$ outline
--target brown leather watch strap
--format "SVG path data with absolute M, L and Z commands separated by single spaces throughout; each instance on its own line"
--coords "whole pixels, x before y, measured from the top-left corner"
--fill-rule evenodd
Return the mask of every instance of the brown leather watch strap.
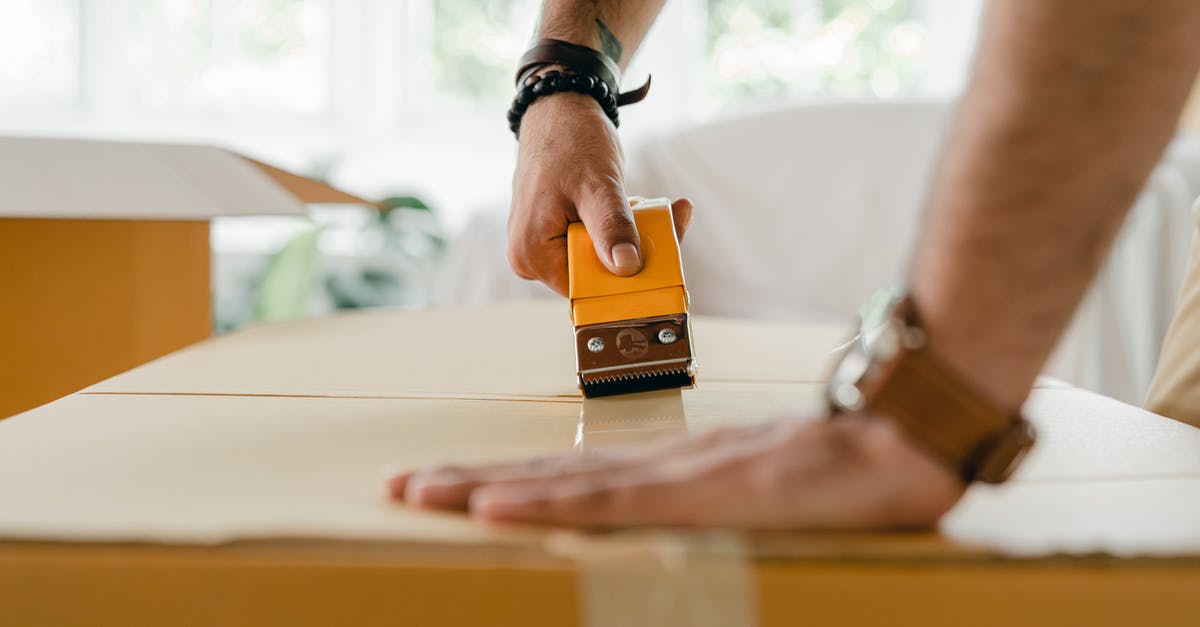
M 618 64 L 607 56 L 589 47 L 555 39 L 541 39 L 521 57 L 519 70 L 516 75 L 516 82 L 518 86 L 532 73 L 543 67 L 550 65 L 561 65 L 581 73 L 592 75 L 608 85 L 611 94 L 615 94 L 618 107 L 641 101 L 648 93 L 651 81 L 649 77 L 640 88 L 623 93 L 619 92 L 619 86 L 621 74 Z
M 1032 443 L 1032 429 L 1020 416 L 1007 415 L 994 408 L 986 407 L 979 399 L 963 392 L 963 388 L 951 379 L 952 374 L 932 361 L 927 353 L 907 351 L 905 355 L 888 363 L 879 376 L 863 383 L 863 391 L 868 399 L 865 409 L 869 412 L 879 412 L 896 421 L 904 431 L 953 468 L 960 469 L 965 481 L 999 482 L 1005 479 L 1010 466 L 1015 463 L 1014 455 L 1017 444 Z
M 904 323 L 907 332 L 916 336 L 900 340 L 895 357 L 875 362 L 870 373 L 859 381 L 858 387 L 865 400 L 863 410 L 879 413 L 893 420 L 915 441 L 952 468 L 959 469 L 964 480 L 998 483 L 1006 479 L 1036 438 L 1032 426 L 1016 412 L 999 407 L 974 389 L 924 349 L 924 337 L 910 300 L 906 299 L 897 304 L 892 324 Z

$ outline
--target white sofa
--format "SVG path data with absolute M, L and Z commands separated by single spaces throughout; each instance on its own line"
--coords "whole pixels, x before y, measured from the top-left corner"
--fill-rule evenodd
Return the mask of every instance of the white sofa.
M 944 102 L 809 104 L 721 121 L 655 138 L 631 149 L 626 190 L 643 196 L 689 196 L 697 203 L 693 225 L 684 243 L 685 267 L 696 313 L 739 317 L 814 320 L 848 320 L 876 287 L 902 278 L 919 226 L 926 185 L 952 108 Z M 1139 405 L 1147 389 L 1182 278 L 1192 232 L 1191 203 L 1200 193 L 1200 141 L 1182 133 L 1174 142 L 1135 206 L 1111 257 L 1045 373 Z M 504 217 L 495 214 L 476 217 L 451 250 L 435 295 L 441 305 L 551 296 L 547 289 L 513 278 L 504 259 Z

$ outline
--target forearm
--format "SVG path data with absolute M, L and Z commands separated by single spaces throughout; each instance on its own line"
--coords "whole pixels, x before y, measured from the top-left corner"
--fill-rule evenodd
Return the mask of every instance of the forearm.
M 538 29 L 539 37 L 559 39 L 587 46 L 601 51 L 618 62 L 621 68 L 625 68 L 666 0 L 546 0 Z
M 1040 0 L 1033 2 L 993 2 L 988 10 L 972 82 L 958 113 L 933 184 L 925 232 L 915 258 L 909 283 L 929 330 L 931 350 L 999 402 L 1014 408 L 1020 405 L 1108 251 L 1126 213 L 1170 139 L 1200 62 L 1200 4 L 1187 0 Z

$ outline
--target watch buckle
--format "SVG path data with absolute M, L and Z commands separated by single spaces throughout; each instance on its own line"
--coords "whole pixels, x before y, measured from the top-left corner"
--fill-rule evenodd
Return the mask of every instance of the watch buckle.
M 987 483 L 997 484 L 1006 481 L 1019 465 L 1032 446 L 1036 438 L 1036 432 L 1032 424 L 1023 419 L 1018 419 L 1009 424 L 1007 429 L 982 452 L 974 474 L 974 479 Z

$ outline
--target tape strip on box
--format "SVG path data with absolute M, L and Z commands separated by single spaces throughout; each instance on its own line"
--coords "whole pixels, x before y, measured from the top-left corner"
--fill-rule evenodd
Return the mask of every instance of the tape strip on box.
M 570 558 L 577 563 L 580 599 L 580 625 L 585 627 L 757 627 L 758 616 L 753 572 L 744 543 L 738 535 L 729 532 L 636 534 L 597 537 L 565 532 L 551 537 L 548 542 L 551 552 Z

